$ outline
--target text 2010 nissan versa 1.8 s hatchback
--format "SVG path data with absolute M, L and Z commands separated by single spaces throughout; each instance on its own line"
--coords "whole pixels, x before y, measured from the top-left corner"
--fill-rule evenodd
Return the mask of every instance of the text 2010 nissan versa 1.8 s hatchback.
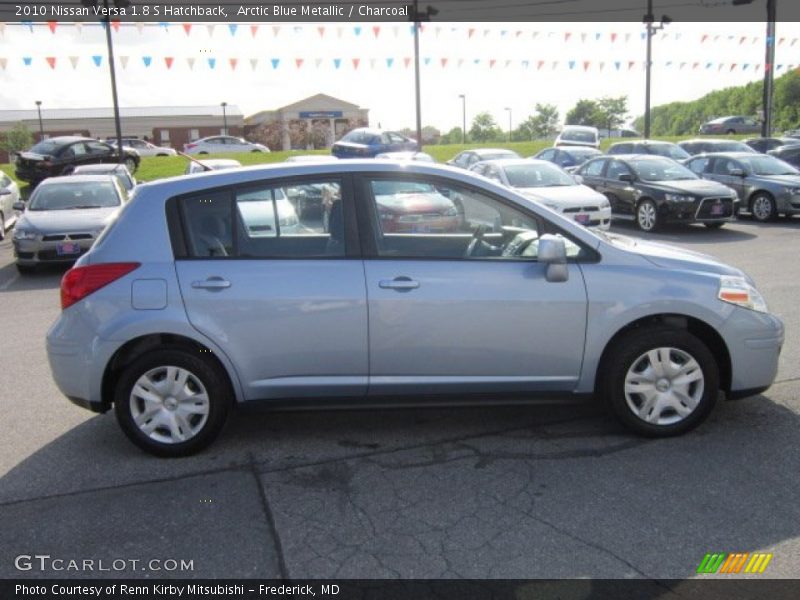
M 78 405 L 101 412 L 113 406 L 122 429 L 137 446 L 160 456 L 186 455 L 207 446 L 217 435 L 236 404 L 265 399 L 279 407 L 397 401 L 400 396 L 425 404 L 444 394 L 464 403 L 480 398 L 498 402 L 509 393 L 546 400 L 592 394 L 604 398 L 623 423 L 642 435 L 678 435 L 698 425 L 710 412 L 721 389 L 731 398 L 759 393 L 773 382 L 785 330 L 746 274 L 709 257 L 666 246 L 590 231 L 510 190 L 461 170 L 409 161 L 347 161 L 342 163 L 282 165 L 213 172 L 142 185 L 86 255 L 62 279 L 62 314 L 48 333 L 47 346 L 53 375 L 62 392 Z M 394 200 L 384 191 L 426 185 L 448 200 L 445 215 L 432 214 L 427 202 L 416 213 L 404 198 L 403 230 L 382 227 Z M 283 220 L 278 205 L 309 185 L 325 187 L 329 218 L 324 228 L 320 217 Z M 454 209 L 458 222 L 444 229 L 434 226 Z

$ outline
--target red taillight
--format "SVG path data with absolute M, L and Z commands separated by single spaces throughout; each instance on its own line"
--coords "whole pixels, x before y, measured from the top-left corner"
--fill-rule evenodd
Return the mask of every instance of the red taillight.
M 138 268 L 141 263 L 108 263 L 75 267 L 69 270 L 62 279 L 61 286 L 61 302 L 62 310 L 81 300 L 96 291 Z

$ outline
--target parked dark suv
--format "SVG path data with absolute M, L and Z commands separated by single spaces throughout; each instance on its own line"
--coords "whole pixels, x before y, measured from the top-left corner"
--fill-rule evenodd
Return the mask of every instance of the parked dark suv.
M 123 162 L 130 173 L 134 173 L 141 159 L 135 150 L 124 147 L 121 162 L 116 148 L 104 142 L 95 139 L 73 136 L 63 136 L 42 140 L 29 150 L 17 156 L 15 173 L 17 178 L 35 185 L 47 177 L 70 174 L 76 166 L 90 164 Z
M 584 184 L 606 195 L 610 201 L 613 218 L 633 220 L 642 231 L 652 232 L 665 222 L 701 222 L 712 229 L 734 219 L 738 206 L 738 197 L 732 189 L 716 182 L 704 180 L 685 167 L 668 158 L 649 155 L 632 155 L 634 156 L 601 157 L 588 161 L 577 170 Z

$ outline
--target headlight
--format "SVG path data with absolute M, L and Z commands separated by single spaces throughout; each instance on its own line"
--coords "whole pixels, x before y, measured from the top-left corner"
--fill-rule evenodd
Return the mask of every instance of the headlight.
M 666 200 L 672 202 L 690 202 L 695 199 L 689 195 L 675 194 L 666 193 L 665 196 Z
M 742 277 L 728 276 L 722 276 L 720 279 L 720 286 L 718 294 L 718 298 L 724 302 L 736 305 L 752 310 L 765 313 L 768 312 L 767 305 L 763 297 L 754 286 L 749 283 Z
M 38 232 L 34 230 L 30 229 L 24 229 L 14 228 L 14 239 L 21 240 L 32 240 L 36 238 Z

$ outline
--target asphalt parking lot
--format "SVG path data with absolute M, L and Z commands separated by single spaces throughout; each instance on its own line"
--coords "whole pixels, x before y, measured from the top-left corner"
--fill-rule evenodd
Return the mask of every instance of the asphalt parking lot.
M 773 552 L 765 577 L 796 577 L 800 563 L 800 396 L 800 259 L 800 218 L 760 225 L 746 219 L 713 232 L 699 226 L 670 229 L 651 237 L 716 256 L 751 273 L 771 308 L 787 325 L 787 336 L 776 384 L 764 394 L 740 401 L 719 403 L 711 418 L 697 430 L 678 439 L 648 440 L 631 436 L 595 405 L 236 414 L 214 446 L 196 457 L 162 461 L 139 452 L 120 432 L 112 415 L 94 415 L 67 402 L 51 382 L 43 336 L 59 311 L 58 287 L 63 268 L 20 277 L 14 268 L 10 240 L 0 242 L 0 334 L 3 356 L 0 372 L 0 577 L 83 577 L 504 578 L 682 578 L 692 576 L 706 552 Z M 142 561 L 118 571 L 17 571 L 14 557 L 36 554 L 68 560 Z M 192 571 L 151 570 L 141 565 L 151 560 L 193 561 Z M 616 226 L 615 231 L 637 235 L 631 226 Z

